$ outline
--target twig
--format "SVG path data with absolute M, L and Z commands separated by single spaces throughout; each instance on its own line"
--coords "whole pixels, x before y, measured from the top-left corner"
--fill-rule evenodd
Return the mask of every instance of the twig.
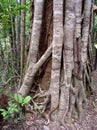
M 20 78 L 20 76 L 14 76 L 10 77 L 6 82 L 3 82 L 5 83 L 1 85 L 4 86 L 8 84 L 10 80 L 12 80 L 14 78 Z

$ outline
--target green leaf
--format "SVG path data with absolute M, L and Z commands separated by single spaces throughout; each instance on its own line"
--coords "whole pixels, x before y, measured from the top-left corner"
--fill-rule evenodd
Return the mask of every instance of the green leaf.
M 14 94 L 13 97 L 16 102 L 20 104 L 22 104 L 23 100 L 23 97 L 19 94 Z
M 23 114 L 20 114 L 20 118 L 22 121 L 25 117 Z
M 14 111 L 18 113 L 19 113 L 19 109 L 17 108 L 15 108 Z
M 18 119 L 16 117 L 14 120 L 14 123 L 18 123 Z
M 5 111 L 5 109 L 0 109 L 1 112 Z
M 0 109 L 2 116 L 5 117 L 8 115 L 8 111 L 4 109 Z
M 25 10 L 26 9 L 26 5 L 18 5 L 16 8 L 16 10 Z
M 29 101 L 31 100 L 31 97 L 30 96 L 26 96 L 23 101 L 22 107 L 23 106 L 26 104 L 30 102 Z
M 5 111 L 0 114 L 4 115 L 2 116 L 5 117 L 9 114 L 7 113 L 9 112 Z

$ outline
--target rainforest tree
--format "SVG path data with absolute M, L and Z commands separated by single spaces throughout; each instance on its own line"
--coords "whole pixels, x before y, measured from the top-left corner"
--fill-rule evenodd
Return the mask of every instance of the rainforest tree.
M 28 37 L 29 33 L 30 21 L 30 1 L 26 0 L 27 1 L 13 0 L 4 0 L 0 1 L 0 79 L 1 77 L 0 84 L 2 86 L 17 86 L 19 81 L 19 85 L 21 84 L 23 75 L 24 67 L 24 63 L 26 55 L 26 50 L 25 50 Z M 20 78 L 21 76 L 20 81 L 19 80 L 19 76 Z M 26 14 L 25 12 L 27 12 L 27 16 Z
M 79 117 L 81 119 L 83 115 L 83 111 L 82 106 L 87 103 L 87 96 L 92 93 L 91 83 L 92 61 L 92 53 L 91 36 L 93 20 L 92 0 L 30 0 L 30 4 L 28 0 L 2 0 L 0 3 L 0 10 L 1 8 L 0 17 L 0 31 L 2 31 L 2 34 L 0 34 L 0 64 L 2 64 L 3 71 L 2 80 L 6 80 L 3 84 L 3 86 L 7 84 L 11 79 L 16 77 L 20 77 L 19 85 L 21 86 L 18 92 L 25 97 L 27 95 L 31 92 L 33 101 L 33 104 L 35 104 L 34 98 L 43 98 L 42 107 L 37 106 L 37 109 L 42 112 L 47 108 L 48 104 L 50 105 L 49 120 L 53 121 L 54 127 L 51 127 L 55 130 L 60 124 L 64 125 L 64 121 L 68 120 L 75 116 Z M 30 21 L 28 20 L 30 15 Z M 39 103 L 37 99 L 37 105 Z
M 66 117 L 72 118 L 71 117 L 76 114 L 81 118 L 83 114 L 82 107 L 84 103 L 84 106 L 87 102 L 87 93 L 92 93 L 91 84 L 91 77 L 90 77 L 92 69 L 91 36 L 92 22 L 92 0 L 59 0 L 61 1 L 55 0 L 32 0 L 31 3 L 33 17 L 31 17 L 32 19 L 31 37 L 30 42 L 28 58 L 27 67 L 23 82 L 19 91 L 23 96 L 28 95 L 31 89 L 34 89 L 35 82 L 39 81 L 38 85 L 41 91 L 46 90 L 50 96 L 49 99 L 51 104 L 50 117 L 53 121 L 58 122 L 56 123 L 58 126 L 60 121 L 63 124 Z

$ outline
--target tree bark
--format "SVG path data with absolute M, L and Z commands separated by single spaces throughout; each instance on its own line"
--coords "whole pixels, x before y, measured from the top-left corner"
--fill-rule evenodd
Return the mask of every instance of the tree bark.
M 42 22 L 43 12 L 43 8 L 44 0 L 35 0 L 34 6 L 35 6 L 34 18 L 33 23 L 31 40 L 29 52 L 29 63 L 27 71 L 25 76 L 24 79 L 22 86 L 19 91 L 21 94 L 24 86 L 25 89 L 22 95 L 25 96 L 28 94 L 30 87 L 31 89 L 32 83 L 32 76 L 29 76 L 33 74 L 31 74 L 31 70 L 32 70 L 34 66 L 37 61 L 38 56 L 37 52 L 38 53 L 39 44 L 41 29 Z M 28 88 L 28 90 L 26 89 Z M 27 90 L 27 93 L 26 91 Z
M 52 45 L 51 45 L 40 59 L 34 66 L 29 66 L 28 71 L 27 71 L 25 76 L 24 79 L 23 83 L 19 91 L 20 95 L 21 93 L 23 97 L 24 95 L 24 98 L 27 94 L 28 95 L 33 83 L 34 83 L 34 78 L 36 74 L 39 69 L 51 54 L 52 50 L 51 52 L 52 48 Z
M 38 78 L 42 79 L 43 76 L 40 77 L 40 72 L 39 74 L 38 70 L 43 71 L 43 68 L 41 67 L 52 53 L 52 68 L 50 68 L 51 72 L 50 84 L 49 89 L 51 99 L 50 101 L 51 105 L 50 109 L 49 116 L 52 121 L 53 118 L 57 127 L 58 127 L 59 123 L 64 124 L 64 119 L 68 119 L 66 117 L 72 118 L 71 117 L 76 114 L 77 114 L 80 118 L 83 113 L 82 112 L 82 107 L 84 102 L 85 104 L 87 100 L 86 91 L 88 92 L 91 91 L 91 79 L 90 75 L 92 70 L 92 66 L 89 65 L 92 64 L 91 59 L 91 35 L 89 35 L 92 26 L 90 26 L 91 18 L 91 12 L 92 0 L 88 1 L 88 0 L 83 1 L 83 0 L 70 0 L 62 1 L 64 0 L 57 1 L 59 0 L 53 0 L 53 18 L 50 14 L 50 18 L 52 18 L 53 23 L 53 38 L 51 47 L 49 47 L 45 53 L 43 53 L 47 46 L 48 46 L 48 42 L 46 43 L 47 40 L 52 31 L 49 34 L 47 30 L 45 31 L 46 27 L 46 23 L 47 24 L 49 25 L 47 21 L 42 21 L 42 18 L 45 18 L 43 14 L 43 11 L 45 14 L 44 1 L 42 0 L 36 0 L 34 4 L 34 15 L 32 31 L 30 46 L 29 53 L 29 65 L 26 73 L 24 79 L 23 83 L 19 91 L 24 97 L 28 94 L 29 94 L 30 90 L 34 83 L 36 74 L 38 74 L 36 78 L 38 77 Z M 45 25 L 44 28 L 42 27 L 44 22 Z M 43 32 L 44 30 L 47 35 Z M 40 54 L 39 56 L 38 58 L 38 54 Z M 45 88 L 45 83 L 44 86 Z
M 29 65 L 33 66 L 37 61 L 38 57 L 39 42 L 40 40 L 41 27 L 42 23 L 43 11 L 44 0 L 40 0 L 39 2 L 39 0 L 35 0 L 34 5 L 35 9 L 34 12 L 34 16 L 32 29 L 31 40 L 29 54 Z
M 20 66 L 21 64 L 20 72 L 21 78 L 20 76 L 19 87 L 21 85 L 22 81 L 23 71 L 24 65 L 25 51 L 25 17 L 26 13 L 25 15 L 26 11 L 25 10 L 21 10 L 21 23 L 20 36 L 20 41 L 21 45 L 20 48 L 21 52 L 20 57 Z M 21 5 L 25 5 L 26 4 L 26 0 L 21 0 Z
M 17 71 L 20 75 L 20 37 L 19 33 L 20 29 L 20 19 L 18 14 L 15 19 L 15 27 L 16 41 L 16 47 L 17 61 Z M 17 0 L 15 2 L 17 7 L 20 3 L 18 2 L 19 1 Z
M 72 74 L 74 67 L 74 63 L 73 48 L 74 33 L 75 29 L 75 3 L 76 5 L 75 0 L 68 0 L 67 2 L 66 0 L 65 12 L 64 33 L 64 47 L 63 58 L 64 56 L 63 63 L 63 80 L 64 78 L 61 90 L 61 96 L 60 94 L 61 98 L 60 103 L 61 103 L 59 108 L 61 109 L 62 120 L 63 118 L 63 121 L 66 115 L 69 110 L 70 93 L 70 90 L 72 86 Z
M 63 0 L 57 1 L 58 0 L 54 0 L 53 3 L 53 42 L 52 57 L 52 64 L 51 79 L 50 89 L 51 99 L 51 108 L 52 110 L 54 106 L 55 107 L 57 103 L 58 105 L 59 101 L 59 95 L 60 79 L 61 63 L 62 52 L 63 36 Z

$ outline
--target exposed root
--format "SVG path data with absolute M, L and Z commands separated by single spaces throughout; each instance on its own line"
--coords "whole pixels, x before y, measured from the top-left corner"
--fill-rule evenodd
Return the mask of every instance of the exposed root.
M 49 102 L 49 98 L 47 97 L 44 101 L 39 103 L 40 102 L 36 102 L 32 100 L 33 106 L 34 104 L 34 109 L 36 110 L 41 114 L 43 114 L 46 109 L 47 105 Z
M 34 95 L 31 100 L 31 101 L 30 105 L 31 104 L 30 108 L 32 105 L 33 111 L 36 111 L 40 113 L 40 114 L 44 114 L 44 113 L 47 108 L 50 101 L 50 96 L 49 91 L 42 91 L 40 87 L 39 87 L 37 91 L 35 89 L 34 94 Z M 29 109 L 29 111 L 30 111 L 30 110 Z
M 52 109 L 49 113 L 49 118 L 52 122 L 53 120 L 51 116 L 54 111 L 59 107 L 60 102 L 58 102 L 58 104 L 54 107 Z
M 82 80 L 81 82 L 79 92 L 81 97 L 83 98 L 82 103 L 83 101 L 85 105 L 87 102 L 86 94 L 85 91 L 86 93 L 85 89 L 85 85 L 84 87 Z
M 79 97 L 76 101 L 77 108 L 78 118 L 81 119 L 83 114 L 82 103 L 82 99 L 80 98 Z
M 86 67 L 84 67 L 84 71 L 85 73 L 84 74 L 85 74 L 85 76 L 88 82 L 88 85 L 86 87 L 88 92 L 92 93 L 91 81 L 90 81 L 91 79 L 90 79 L 90 76 L 89 76 L 90 74 L 88 74 L 87 69 Z M 88 68 L 89 69 L 89 68 Z M 88 71 L 89 71 L 89 70 Z M 89 73 L 90 73 L 90 72 Z
M 72 113 L 73 114 L 76 112 L 75 105 L 76 100 L 78 96 L 78 88 L 74 88 L 71 86 L 70 100 L 70 104 L 69 115 L 68 113 L 70 119 L 72 117 Z

